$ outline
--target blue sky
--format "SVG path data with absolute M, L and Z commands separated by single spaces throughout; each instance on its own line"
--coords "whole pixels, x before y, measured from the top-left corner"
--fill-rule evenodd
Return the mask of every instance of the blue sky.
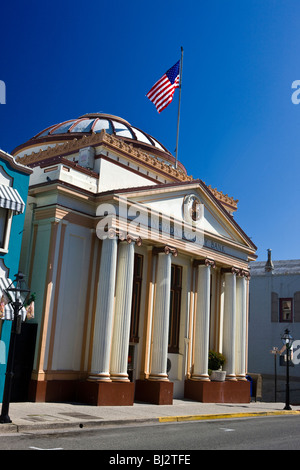
M 186 166 L 188 174 L 239 200 L 235 219 L 258 247 L 258 260 L 266 260 L 266 249 L 271 248 L 273 259 L 300 259 L 299 175 L 300 171 L 300 106 L 292 103 L 292 82 L 300 79 L 300 0 L 154 0 L 148 1 L 92 0 L 85 2 L 75 0 L 11 1 L 1 6 L 1 48 L 0 79 L 6 83 L 6 105 L 0 105 L 0 148 L 9 152 L 47 126 L 91 112 L 102 112 L 120 116 L 160 140 L 173 153 L 175 149 L 178 101 L 178 89 L 172 102 L 160 115 L 145 95 L 156 80 L 180 58 L 180 47 L 184 48 L 179 150 L 179 160 Z

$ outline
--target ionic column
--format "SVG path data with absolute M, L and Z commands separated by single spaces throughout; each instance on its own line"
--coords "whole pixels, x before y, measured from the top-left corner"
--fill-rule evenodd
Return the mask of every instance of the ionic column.
M 156 380 L 168 380 L 167 371 L 168 338 L 169 330 L 170 289 L 171 287 L 171 260 L 172 254 L 177 255 L 176 250 L 165 247 L 163 251 L 153 250 L 158 255 L 156 281 L 156 291 L 154 307 L 152 352 L 151 370 L 149 379 Z
M 236 334 L 236 371 L 238 380 L 246 380 L 246 356 L 247 334 L 247 285 L 249 277 L 249 273 L 246 271 L 241 271 L 236 279 L 237 283 L 237 309 L 236 316 L 237 314 L 236 323 L 237 327 Z
M 117 238 L 112 234 L 113 238 L 107 238 L 102 241 L 102 247 L 100 267 L 98 287 L 94 329 L 93 348 L 91 370 L 89 379 L 110 381 L 109 367 L 110 359 L 110 351 L 112 335 L 114 304 L 115 281 L 116 275 L 117 247 Z
M 227 371 L 226 380 L 236 380 L 236 373 L 235 369 L 236 363 L 236 292 L 236 275 L 239 271 L 233 268 L 229 272 L 224 270 L 225 281 L 224 304 L 223 334 L 223 353 L 226 359 L 226 373 Z
M 134 267 L 134 242 L 132 238 L 128 237 L 126 241 L 122 241 L 119 245 L 117 270 L 116 293 L 114 324 L 112 343 L 111 354 L 110 374 L 112 380 L 125 381 L 129 381 L 127 372 L 128 360 L 128 355 L 130 328 L 131 316 L 132 294 Z
M 198 266 L 197 297 L 195 324 L 194 364 L 194 371 L 192 377 L 193 380 L 209 380 L 208 369 L 209 338 L 210 316 L 210 289 L 211 267 L 215 265 L 213 261 L 204 259 L 202 263 L 197 262 Z

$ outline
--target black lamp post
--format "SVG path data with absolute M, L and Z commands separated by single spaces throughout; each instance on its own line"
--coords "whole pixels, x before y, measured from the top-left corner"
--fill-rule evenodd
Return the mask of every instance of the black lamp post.
M 9 406 L 12 387 L 12 381 L 14 374 L 14 359 L 15 353 L 16 335 L 21 334 L 21 327 L 22 317 L 21 310 L 29 296 L 30 292 L 26 284 L 22 273 L 18 272 L 15 276 L 15 280 L 4 290 L 10 304 L 12 305 L 14 313 L 11 333 L 5 381 L 1 414 L 0 419 L 0 423 L 11 423 L 9 415 Z
M 293 341 L 293 337 L 290 334 L 290 332 L 287 328 L 284 333 L 281 337 L 281 339 L 283 343 L 286 347 L 287 356 L 286 367 L 286 403 L 284 409 L 285 410 L 291 410 L 289 392 L 289 361 L 291 356 L 290 352 L 292 348 Z

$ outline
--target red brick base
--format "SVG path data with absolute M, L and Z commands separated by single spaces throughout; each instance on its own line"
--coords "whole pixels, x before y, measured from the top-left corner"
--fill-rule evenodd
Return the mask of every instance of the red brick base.
M 250 381 L 226 381 L 222 382 L 210 381 L 201 381 L 185 380 L 184 397 L 196 401 L 207 403 L 250 403 Z
M 31 380 L 29 388 L 29 401 L 38 402 L 53 402 L 76 401 L 76 396 L 77 382 L 72 380 L 68 381 L 61 381 L 57 380 L 51 381 L 39 381 Z
M 135 400 L 159 405 L 168 405 L 173 403 L 173 383 L 168 381 L 137 380 L 135 384 Z
M 78 393 L 78 397 L 79 401 L 92 405 L 101 406 L 133 406 L 134 400 L 134 383 L 130 382 L 111 382 L 89 381 L 79 382 Z
M 97 406 L 132 406 L 134 401 L 134 383 L 130 382 L 116 382 L 84 381 L 55 381 L 31 381 L 29 395 L 29 400 L 36 402 L 59 402 L 76 401 Z

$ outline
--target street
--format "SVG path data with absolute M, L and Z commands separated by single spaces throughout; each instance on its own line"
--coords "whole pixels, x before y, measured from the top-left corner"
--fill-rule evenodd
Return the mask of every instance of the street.
M 124 464 L 126 455 L 132 458 L 136 455 L 143 456 L 143 451 L 151 451 L 150 455 L 158 454 L 157 461 L 151 463 L 163 466 L 170 464 L 187 464 L 192 463 L 193 451 L 188 458 L 188 451 L 211 450 L 300 450 L 300 419 L 296 416 L 276 416 L 272 417 L 248 418 L 157 424 L 153 425 L 107 426 L 95 429 L 79 429 L 75 431 L 37 433 L 9 434 L 0 436 L 0 450 L 105 450 L 104 459 L 109 463 Z M 144 461 L 129 462 L 139 467 L 149 463 L 144 457 Z M 172 458 L 168 452 L 168 451 L 172 451 Z M 181 457 L 181 462 L 177 461 Z

